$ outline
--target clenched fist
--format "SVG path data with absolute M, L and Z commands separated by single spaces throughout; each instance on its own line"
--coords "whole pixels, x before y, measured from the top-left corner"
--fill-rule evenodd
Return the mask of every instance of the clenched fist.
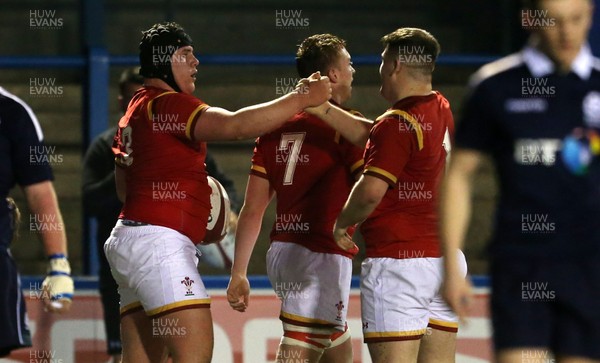
M 320 75 L 320 72 L 314 72 L 309 78 L 301 79 L 296 87 L 295 92 L 300 95 L 305 96 L 304 108 L 316 106 L 323 104 L 331 98 L 331 93 L 332 91 L 330 82 L 328 77 Z

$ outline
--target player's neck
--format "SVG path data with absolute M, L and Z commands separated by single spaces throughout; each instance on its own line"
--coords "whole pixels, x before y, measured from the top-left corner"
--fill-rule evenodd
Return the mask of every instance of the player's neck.
M 396 92 L 395 103 L 406 98 L 416 96 L 425 96 L 429 95 L 433 92 L 431 83 L 419 82 L 412 82 L 410 83 L 403 86 L 405 87 L 399 87 Z
M 332 95 L 331 100 L 335 102 L 335 103 L 340 106 L 348 99 L 346 99 L 341 95 L 337 93 L 333 92 Z

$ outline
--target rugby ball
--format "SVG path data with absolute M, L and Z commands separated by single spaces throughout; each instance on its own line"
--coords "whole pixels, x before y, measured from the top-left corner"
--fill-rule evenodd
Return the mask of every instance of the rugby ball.
M 206 227 L 206 234 L 201 244 L 210 244 L 220 242 L 227 234 L 228 227 L 230 216 L 230 200 L 223 186 L 214 178 L 207 175 L 208 183 L 211 189 L 211 193 L 210 198 L 211 208 Z
M 214 268 L 228 270 L 232 268 L 235 246 L 235 232 L 233 231 L 227 234 L 223 240 L 219 242 L 207 245 L 197 245 L 196 247 L 200 254 L 200 262 Z

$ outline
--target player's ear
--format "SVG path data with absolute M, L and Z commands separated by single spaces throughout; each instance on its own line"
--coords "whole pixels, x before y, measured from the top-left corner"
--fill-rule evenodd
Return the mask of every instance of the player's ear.
M 338 77 L 338 73 L 335 67 L 331 67 L 327 72 L 327 76 L 329 77 L 331 83 L 337 83 Z
M 392 73 L 400 73 L 404 65 L 402 63 L 399 56 L 396 56 L 394 59 L 393 68 Z

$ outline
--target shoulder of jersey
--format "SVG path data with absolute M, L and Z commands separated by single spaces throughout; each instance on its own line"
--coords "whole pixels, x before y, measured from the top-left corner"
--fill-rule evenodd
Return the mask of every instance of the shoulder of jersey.
M 393 109 L 387 111 L 375 120 L 376 126 L 380 121 L 387 120 L 395 120 L 399 121 L 401 119 L 408 123 L 413 131 L 417 139 L 417 145 L 419 150 L 423 149 L 424 141 L 423 142 L 424 137 L 422 128 L 418 120 L 414 116 L 403 110 Z
M 405 111 L 404 110 L 394 109 L 390 109 L 392 110 L 388 110 L 383 114 L 379 116 L 375 119 L 375 124 L 377 124 L 384 120 L 393 120 L 397 121 L 401 119 L 401 118 L 407 121 L 411 122 L 413 121 L 413 117 Z
M 19 108 L 19 112 L 22 112 L 23 115 L 26 114 L 28 118 L 33 125 L 35 129 L 39 141 L 42 141 L 44 137 L 41 127 L 37 118 L 30 106 L 17 96 L 0 87 L 0 102 L 3 102 L 5 106 L 9 107 L 10 105 L 12 111 L 16 111 L 16 108 Z
M 1 87 L 0 88 L 0 101 L 3 105 L 8 107 L 9 106 L 17 107 L 26 108 L 26 104 L 17 96 L 13 94 Z
M 472 75 L 469 81 L 469 87 L 473 88 L 477 86 L 484 81 L 498 76 L 503 73 L 524 65 L 524 61 L 521 53 L 515 53 L 508 56 L 502 58 L 490 63 L 483 66 L 476 72 Z

